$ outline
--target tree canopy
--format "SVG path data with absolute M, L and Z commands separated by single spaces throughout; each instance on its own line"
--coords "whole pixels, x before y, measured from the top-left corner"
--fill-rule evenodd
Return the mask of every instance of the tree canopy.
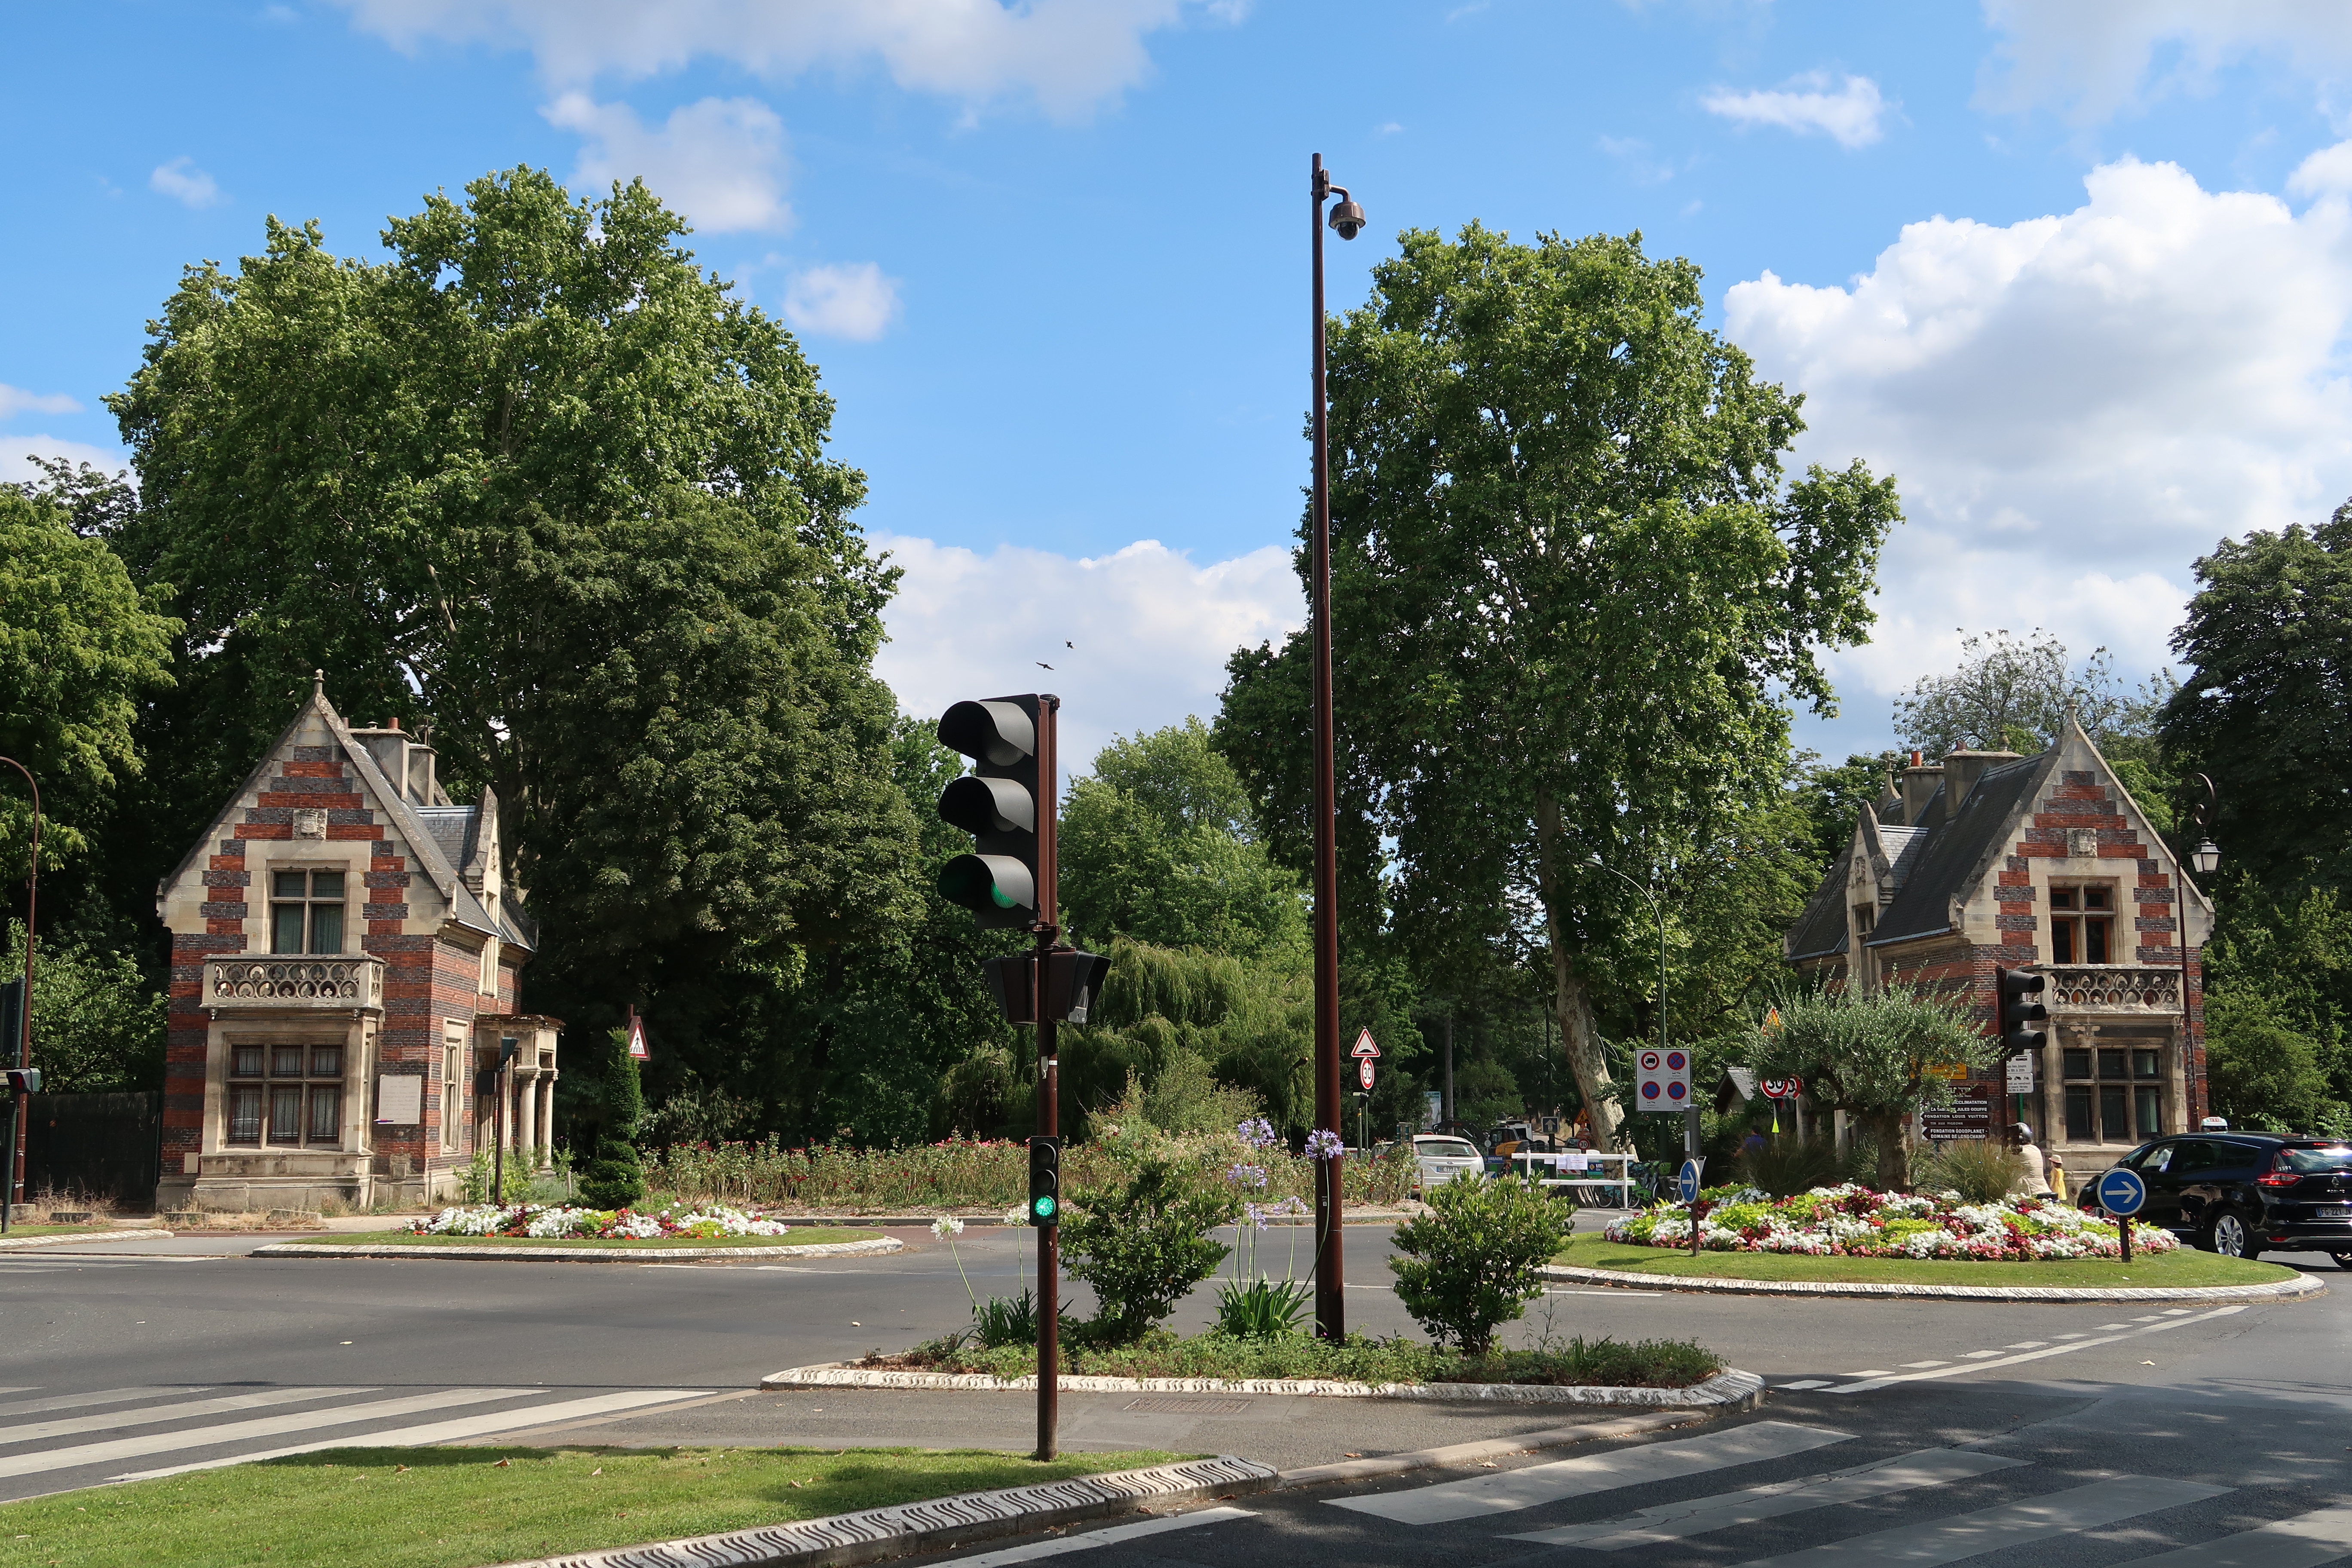
M 1937 759 L 1958 748 L 2037 752 L 2060 738 L 2071 717 L 2113 761 L 2122 747 L 2135 756 L 2153 735 L 2157 714 L 2174 689 L 2168 672 L 2159 672 L 2133 692 L 2122 688 L 2107 649 L 2099 647 L 2077 668 L 2063 640 L 2040 629 L 2022 637 L 2003 630 L 1963 637 L 1961 665 L 1949 673 L 1922 677 L 1895 705 L 1896 726 L 1905 742 Z

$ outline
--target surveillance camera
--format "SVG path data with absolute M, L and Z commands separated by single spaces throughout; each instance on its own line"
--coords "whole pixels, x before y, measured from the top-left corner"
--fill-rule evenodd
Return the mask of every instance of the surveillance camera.
M 1331 211 L 1328 222 L 1343 240 L 1352 240 L 1360 231 L 1367 226 L 1367 220 L 1362 208 L 1350 198 L 1340 201 Z

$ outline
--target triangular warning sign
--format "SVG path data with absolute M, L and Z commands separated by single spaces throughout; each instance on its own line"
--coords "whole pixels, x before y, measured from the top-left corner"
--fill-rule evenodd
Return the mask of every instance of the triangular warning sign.
M 627 1055 L 632 1060 L 644 1061 L 649 1059 L 649 1052 L 647 1048 L 641 1019 L 633 1014 L 629 1020 L 629 1035 Z
M 1381 1054 L 1368 1028 L 1360 1030 L 1350 1053 L 1352 1057 L 1360 1058 L 1378 1058 Z

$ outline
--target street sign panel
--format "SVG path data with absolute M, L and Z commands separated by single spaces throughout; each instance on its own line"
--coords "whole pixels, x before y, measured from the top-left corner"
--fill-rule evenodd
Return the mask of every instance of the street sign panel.
M 2030 1054 L 2018 1054 L 2008 1058 L 2005 1070 L 2006 1091 L 2011 1094 L 2031 1094 L 2034 1088 L 2034 1062 Z
M 1361 1029 L 1350 1051 L 1351 1056 L 1360 1058 L 1378 1058 L 1381 1054 L 1368 1029 Z
M 1802 1089 L 1801 1079 L 1793 1078 L 1784 1079 L 1766 1079 L 1761 1081 L 1760 1088 L 1765 1097 L 1773 1100 L 1793 1100 L 1801 1095 Z
M 2105 1173 L 2098 1181 L 2095 1189 L 2100 1204 L 2109 1214 L 2121 1216 L 2136 1214 L 2145 1204 L 2147 1194 L 2146 1184 L 2137 1173 L 2122 1167 L 2115 1167 Z
M 1682 1111 L 1693 1105 L 1689 1053 L 1684 1050 L 1650 1048 L 1636 1052 L 1636 1109 L 1645 1111 Z
M 628 1019 L 628 1036 L 627 1055 L 632 1060 L 644 1061 L 650 1059 L 641 1019 L 632 1013 Z
M 1677 1180 L 1677 1192 L 1684 1203 L 1694 1203 L 1702 1185 L 1704 1162 L 1702 1158 L 1694 1157 L 1685 1160 L 1679 1171 Z
M 1949 1103 L 1922 1110 L 1919 1119 L 1921 1135 L 1933 1142 L 1986 1141 L 1991 1136 L 1993 1103 L 1991 1084 L 1965 1082 L 1953 1085 Z
M 1373 1087 L 1375 1075 L 1374 1062 L 1369 1058 L 1359 1058 L 1358 1067 L 1358 1074 L 1362 1089 L 1369 1090 Z

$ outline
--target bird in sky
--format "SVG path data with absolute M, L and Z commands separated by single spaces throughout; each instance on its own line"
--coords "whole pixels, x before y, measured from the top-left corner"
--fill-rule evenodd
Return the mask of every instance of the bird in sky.
M 1075 647 L 1074 642 L 1066 640 L 1066 647 L 1074 650 Z
M 1046 669 L 1050 671 L 1054 669 L 1054 667 L 1043 661 L 1037 661 L 1039 668 Z

